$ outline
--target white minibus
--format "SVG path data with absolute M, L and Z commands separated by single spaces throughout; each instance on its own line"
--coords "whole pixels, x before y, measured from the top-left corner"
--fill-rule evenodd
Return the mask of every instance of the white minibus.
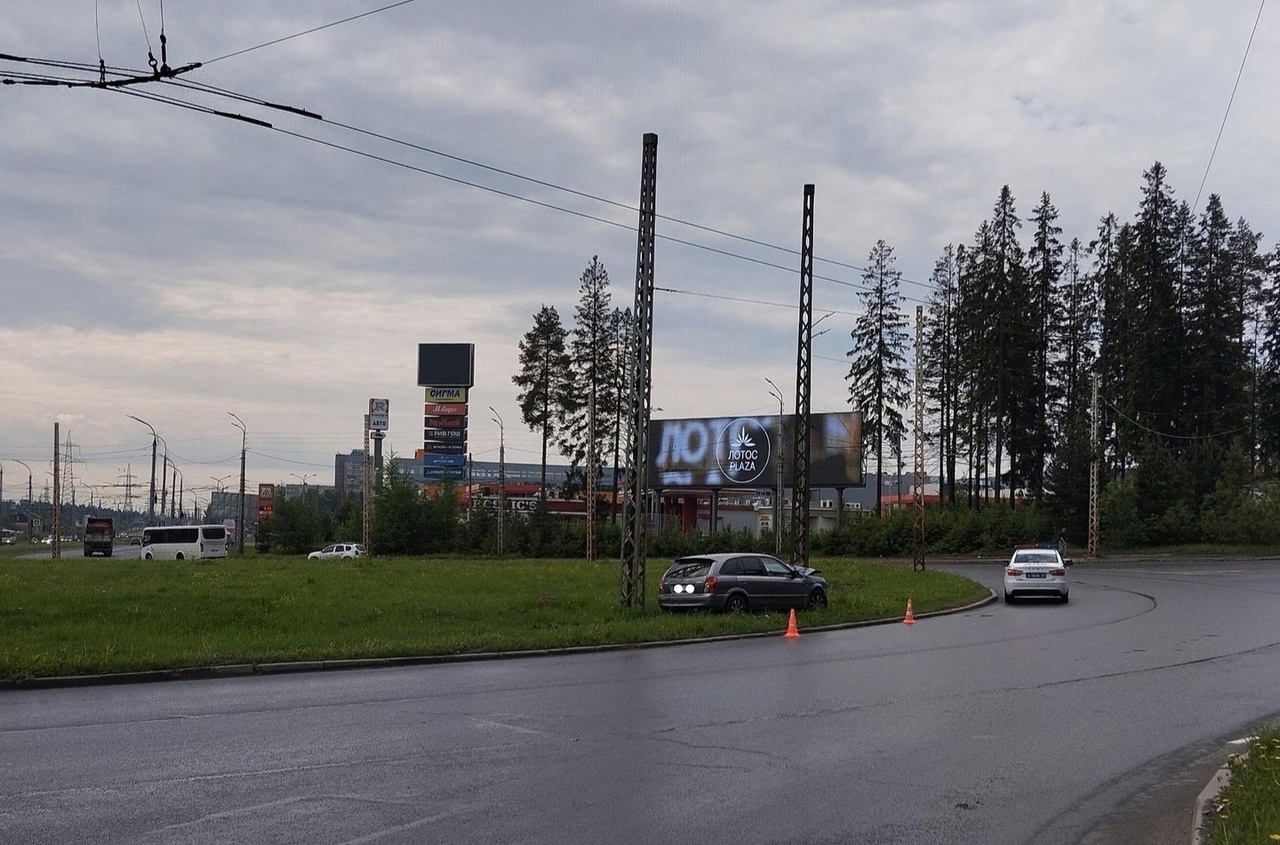
M 227 529 L 222 525 L 200 525 L 196 526 L 168 526 L 144 528 L 142 533 L 140 557 L 146 560 L 158 559 L 189 560 L 226 557 Z

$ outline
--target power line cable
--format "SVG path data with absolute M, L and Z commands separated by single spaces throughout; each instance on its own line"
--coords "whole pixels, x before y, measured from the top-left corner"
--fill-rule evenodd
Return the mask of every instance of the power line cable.
M 630 231 L 634 226 L 596 215 L 423 167 L 382 155 L 277 126 L 252 118 L 197 106 L 175 98 L 163 98 L 158 95 L 148 95 L 157 100 L 211 114 L 242 120 L 293 137 L 397 167 L 562 213 Z M 797 268 L 666 234 L 655 234 L 657 239 L 789 273 L 795 272 Z M 475 165 L 584 198 L 629 210 L 637 210 L 625 204 L 484 165 Z M 675 218 L 662 218 L 669 221 L 767 246 L 772 245 Z M 865 291 L 867 286 L 828 276 L 814 274 L 815 279 Z M 431 149 L 361 130 L 354 130 L 435 154 Z M 928 304 L 923 300 L 903 295 L 902 300 L 921 304 Z M 471 164 L 466 159 L 444 154 L 448 158 Z M 837 266 L 860 269 L 852 265 L 829 261 Z M 341 128 L 352 128 L 329 120 L 323 121 Z M 301 110 L 273 105 L 301 114 Z M 249 98 L 246 102 L 263 103 Z M 122 91 L 138 95 L 138 91 Z M 307 116 L 320 117 L 308 112 Z M 772 247 L 785 251 L 784 247 Z
M 144 35 L 147 42 L 149 55 L 152 51 L 152 48 L 141 4 L 141 0 L 137 0 L 137 7 Z
M 270 41 L 220 56 L 203 63 L 207 65 L 226 59 L 238 56 L 330 28 L 415 2 L 417 0 L 400 0 L 391 4 L 308 29 L 294 34 L 274 39 Z
M 1266 0 L 1261 0 L 1256 18 L 1249 38 L 1242 59 L 1221 124 L 1216 137 L 1195 201 L 1192 205 L 1193 209 L 1198 207 L 1199 201 L 1207 181 L 1208 175 L 1220 143 L 1233 102 L 1240 83 L 1247 60 L 1260 20 Z
M 174 97 L 146 92 L 124 90 L 122 84 L 111 85 L 82 80 L 40 77 L 39 84 L 65 84 L 75 86 L 110 88 L 154 101 L 201 113 L 245 122 L 315 143 L 459 184 L 604 224 L 630 230 L 630 225 L 425 168 L 345 145 L 279 127 L 257 118 L 200 105 Z M 124 76 L 123 82 L 163 81 L 181 87 L 319 120 L 339 128 L 368 136 L 582 198 L 638 213 L 637 207 L 539 179 L 333 120 L 326 120 L 320 115 L 304 109 L 271 102 L 205 84 L 137 72 L 130 76 L 120 69 L 113 69 L 113 74 Z M 789 273 L 797 268 L 673 236 L 658 234 L 659 239 Z M 674 217 L 658 215 L 660 219 L 709 233 L 797 256 L 797 251 L 761 240 Z M 2 59 L 87 71 L 91 68 L 83 63 L 55 62 L 0 54 Z M 815 273 L 814 278 L 859 290 L 869 289 L 865 285 Z M 814 257 L 817 261 L 865 273 L 866 268 L 836 260 Z M 932 286 L 899 276 L 900 282 L 926 287 Z M 919 304 L 928 304 L 923 300 L 903 295 L 902 300 Z M 37 78 L 28 74 L 13 74 L 28 79 Z M 195 64 L 181 70 L 202 66 Z
M 333 126 L 480 169 L 631 212 L 639 213 L 639 207 L 582 191 L 416 143 L 352 125 L 337 120 L 321 118 L 317 115 L 311 115 Z M 655 214 L 657 219 L 685 226 L 708 233 L 791 255 L 799 256 L 798 250 L 706 225 L 663 214 Z M 223 89 L 188 80 L 170 83 L 276 108 L 285 108 Z M 867 268 L 842 261 L 814 256 L 816 261 L 865 273 Z M 929 289 L 933 289 L 933 284 L 900 277 L 901 282 Z

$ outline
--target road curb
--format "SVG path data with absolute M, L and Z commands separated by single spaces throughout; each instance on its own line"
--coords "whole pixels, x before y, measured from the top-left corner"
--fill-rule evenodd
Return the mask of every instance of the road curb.
M 1231 780 L 1231 770 L 1227 765 L 1216 771 L 1196 799 L 1196 807 L 1192 811 L 1192 845 L 1204 845 L 1204 839 L 1208 834 L 1208 821 L 1217 810 L 1217 796 L 1224 790 Z
M 461 653 L 457 654 L 233 664 L 203 667 L 192 667 L 120 673 L 0 680 L 0 691 L 29 690 L 134 684 L 298 673 L 428 665 L 633 650 L 779 636 L 778 630 L 687 639 L 606 644 L 506 652 Z M 900 623 L 901 617 L 886 618 L 805 628 L 806 634 Z M 985 598 L 961 607 L 914 615 L 916 620 L 961 613 L 982 607 L 997 600 L 996 592 L 989 589 Z
M 1216 813 L 1218 799 L 1222 791 L 1226 788 L 1230 781 L 1230 757 L 1228 762 L 1219 768 L 1198 796 L 1195 803 L 1192 820 L 1191 845 L 1202 845 L 1206 842 L 1208 830 L 1206 822 Z

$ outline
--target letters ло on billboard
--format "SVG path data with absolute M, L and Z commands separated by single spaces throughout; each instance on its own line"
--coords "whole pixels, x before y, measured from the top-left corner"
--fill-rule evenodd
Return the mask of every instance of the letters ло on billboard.
M 777 482 L 778 466 L 784 467 L 784 484 L 793 483 L 794 415 L 784 418 L 786 431 L 779 437 L 779 418 L 775 415 L 651 421 L 649 432 L 649 486 L 656 488 L 701 487 L 720 488 L 733 487 L 772 488 Z M 855 412 L 811 415 L 809 436 L 810 448 L 809 487 L 862 486 L 861 417 Z

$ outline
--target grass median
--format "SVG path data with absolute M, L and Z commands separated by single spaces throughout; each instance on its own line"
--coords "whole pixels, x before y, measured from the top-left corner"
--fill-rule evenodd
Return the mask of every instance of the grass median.
M 264 556 L 205 563 L 154 562 L 94 559 L 0 560 L 0 679 L 17 679 L 250 663 L 461 654 L 657 641 L 783 630 L 786 615 L 775 613 L 732 615 L 662 613 L 656 608 L 657 582 L 668 561 L 649 560 L 646 610 L 620 609 L 618 562 L 379 558 L 356 561 L 316 561 Z M 987 589 L 967 579 L 935 569 L 916 574 L 909 566 L 832 559 L 815 562 L 831 583 L 828 609 L 800 613 L 800 628 L 901 617 L 911 596 L 916 614 L 966 605 L 987 595 Z

